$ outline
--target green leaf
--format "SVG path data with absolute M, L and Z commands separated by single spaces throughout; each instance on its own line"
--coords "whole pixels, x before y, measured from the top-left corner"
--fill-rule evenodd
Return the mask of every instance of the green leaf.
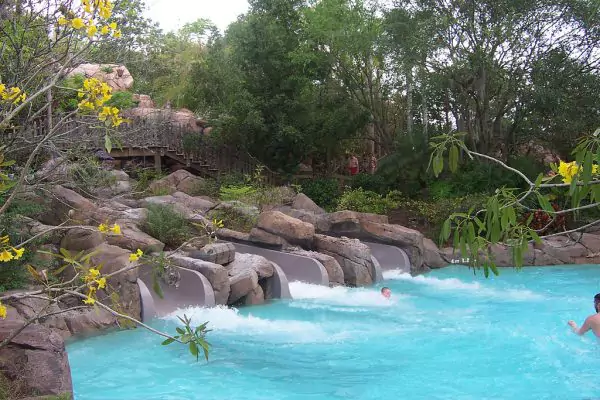
M 199 352 L 197 344 L 195 342 L 191 341 L 189 344 L 189 347 L 190 353 L 198 359 Z
M 110 136 L 107 134 L 106 133 L 104 140 L 105 138 L 105 142 L 104 144 L 107 151 L 109 154 L 112 150 L 112 142 Z
M 554 212 L 554 209 L 553 209 L 551 204 L 546 195 L 543 195 L 538 192 L 537 195 L 538 201 L 542 209 L 547 212 L 552 213 Z
M 488 263 L 484 264 L 484 274 L 485 278 L 488 278 L 489 276 L 489 268 L 487 264 Z
M 473 222 L 469 221 L 467 226 L 468 238 L 470 247 L 471 245 L 472 247 L 475 241 L 475 230 Z
M 442 244 L 446 242 L 449 238 L 451 233 L 450 230 L 450 220 L 448 219 L 446 219 L 443 224 L 442 226 L 441 233 L 441 237 L 440 244 Z
M 542 173 L 540 173 L 537 178 L 535 182 L 535 188 L 537 189 L 540 185 L 541 184 L 544 177 L 544 174 Z
M 591 186 L 592 196 L 593 197 L 592 201 L 595 202 L 600 202 L 600 184 L 596 184 Z
M 498 270 L 496 265 L 492 262 L 490 262 L 490 268 L 492 272 L 493 272 L 495 276 L 498 276 L 499 274 L 499 270 Z
M 538 244 L 542 243 L 541 242 L 541 240 L 539 236 L 534 230 L 530 231 L 530 235 L 533 240 Z
M 176 341 L 175 340 L 174 338 L 169 338 L 165 340 L 160 344 L 164 345 L 168 345 Z
M 592 153 L 588 151 L 585 155 L 584 159 L 583 170 L 582 178 L 583 182 L 587 184 L 591 181 L 592 177 L 592 172 L 593 158 Z
M 456 145 L 452 145 L 450 148 L 449 153 L 449 166 L 450 170 L 454 173 L 458 168 L 458 163 L 459 153 L 458 149 Z
M 177 333 L 182 334 L 180 335 L 184 335 L 186 332 L 181 327 L 177 327 L 176 329 Z
M 460 239 L 459 234 L 459 230 L 457 229 L 459 228 L 455 229 L 453 237 L 453 248 L 456 249 L 459 247 Z

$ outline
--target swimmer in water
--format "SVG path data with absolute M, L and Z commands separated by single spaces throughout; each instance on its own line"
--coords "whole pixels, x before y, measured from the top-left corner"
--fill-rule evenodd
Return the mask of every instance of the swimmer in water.
M 569 321 L 568 323 L 571 327 L 574 333 L 579 335 L 583 335 L 590 330 L 594 333 L 596 337 L 600 338 L 600 292 L 594 296 L 594 306 L 596 314 L 589 316 L 585 321 L 581 328 L 578 328 L 577 324 L 573 321 Z
M 387 299 L 389 299 L 391 296 L 391 290 L 387 287 L 383 287 L 381 290 L 381 295 Z

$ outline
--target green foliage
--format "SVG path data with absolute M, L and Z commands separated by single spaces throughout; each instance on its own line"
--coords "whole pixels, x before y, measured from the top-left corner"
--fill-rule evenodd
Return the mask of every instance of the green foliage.
M 112 94 L 111 99 L 104 104 L 107 106 L 115 107 L 119 109 L 119 110 L 123 110 L 135 107 L 137 103 L 133 98 L 133 94 L 128 91 L 120 91 Z
M 76 110 L 79 102 L 77 95 L 77 90 L 82 87 L 85 77 L 83 74 L 76 74 L 64 79 L 60 84 L 54 95 L 58 103 L 57 112 L 66 112 Z
M 350 183 L 350 187 L 354 189 L 361 188 L 367 191 L 375 192 L 380 194 L 385 193 L 389 187 L 382 175 L 376 175 L 361 173 L 352 177 Z
M 100 162 L 92 156 L 81 156 L 70 171 L 71 178 L 77 187 L 79 189 L 85 193 L 89 193 L 98 188 L 110 187 L 116 183 L 116 177 L 107 170 L 103 168 Z
M 131 177 L 136 180 L 136 184 L 134 188 L 134 192 L 145 192 L 149 187 L 151 183 L 155 181 L 163 178 L 167 176 L 166 173 L 157 171 L 154 167 L 149 168 L 135 168 L 131 173 Z
M 167 246 L 171 248 L 176 248 L 182 244 L 191 237 L 191 229 L 184 215 L 174 209 L 172 205 L 152 204 L 148 206 L 148 216 L 142 226 L 143 231 L 162 242 Z
M 249 199 L 257 193 L 257 189 L 255 187 L 248 185 L 233 185 L 229 186 L 221 186 L 220 191 L 219 190 L 221 200 L 226 201 L 243 201 Z
M 258 216 L 243 211 L 234 207 L 230 208 L 223 208 L 210 211 L 210 217 L 217 220 L 222 221 L 225 226 L 229 229 L 240 232 L 249 232 L 257 224 Z
M 400 204 L 394 199 L 398 197 L 398 193 L 391 193 L 386 196 L 385 197 L 374 192 L 366 191 L 360 188 L 345 191 L 340 198 L 337 207 L 337 211 L 348 210 L 366 213 L 370 213 L 386 215 Z
M 303 193 L 314 201 L 318 205 L 328 211 L 334 210 L 337 204 L 337 200 L 341 193 L 339 183 L 336 179 L 320 178 L 315 179 L 303 182 L 301 187 Z
M 19 216 L 35 218 L 47 209 L 44 206 L 25 200 L 17 198 L 11 204 L 7 210 L 0 218 L 0 231 L 1 235 L 8 235 L 11 243 L 18 243 L 24 239 L 19 228 L 23 224 L 19 220 Z M 0 264 L 0 293 L 7 290 L 19 289 L 25 287 L 30 281 L 27 271 L 23 266 L 29 263 L 34 259 L 36 243 L 32 243 L 30 247 L 19 260 L 12 260 L 8 262 L 4 262 Z M 4 203 L 4 199 L 0 199 L 0 204 Z
M 179 320 L 183 323 L 183 328 L 177 326 L 176 330 L 178 334 L 172 338 L 169 338 L 162 342 L 162 345 L 168 345 L 176 341 L 178 341 L 184 344 L 188 344 L 189 350 L 192 355 L 195 356 L 198 362 L 200 350 L 202 350 L 206 361 L 208 361 L 209 353 L 211 344 L 207 342 L 205 337 L 207 333 L 211 331 L 211 330 L 207 328 L 208 321 L 194 328 L 190 327 L 191 321 L 185 314 L 183 318 L 178 316 Z

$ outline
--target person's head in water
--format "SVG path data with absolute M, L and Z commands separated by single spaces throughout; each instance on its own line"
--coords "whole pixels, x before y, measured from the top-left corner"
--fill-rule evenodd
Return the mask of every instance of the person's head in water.
M 389 299 L 391 295 L 391 291 L 388 287 L 384 287 L 381 289 L 381 293 L 384 297 Z
M 600 313 L 600 293 L 599 293 L 595 295 L 594 300 L 594 306 L 597 313 Z

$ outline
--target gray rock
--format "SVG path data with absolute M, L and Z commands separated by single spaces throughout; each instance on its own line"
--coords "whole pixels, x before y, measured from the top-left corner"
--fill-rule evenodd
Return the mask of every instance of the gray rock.
M 235 257 L 235 246 L 231 243 L 211 243 L 213 244 L 208 244 L 199 250 L 194 250 L 189 252 L 190 257 L 222 265 L 228 264 L 234 261 Z
M 104 242 L 104 237 L 95 227 L 89 227 L 89 229 L 79 228 L 75 228 L 71 229 L 66 233 L 61 242 L 61 247 L 68 250 L 75 251 L 87 250 L 97 246 Z
M 230 288 L 231 288 L 227 304 L 231 305 L 234 304 L 256 288 L 258 285 L 258 276 L 256 272 L 252 269 L 245 269 L 232 276 L 229 278 Z
M 343 270 L 345 283 L 351 286 L 361 286 L 371 284 L 376 281 L 376 276 L 371 276 L 375 268 L 371 256 L 370 250 L 366 245 L 355 239 L 339 238 L 322 235 L 315 235 L 315 246 L 319 252 L 332 256 L 337 260 Z
M 315 203 L 309 197 L 302 193 L 298 193 L 295 197 L 292 204 L 292 208 L 298 210 L 302 210 L 312 212 L 315 214 L 325 214 L 325 211 Z
M 260 285 L 258 285 L 244 297 L 244 304 L 247 305 L 256 305 L 263 304 L 265 301 L 265 297 L 263 291 L 263 290 Z
M 257 223 L 257 227 L 267 232 L 281 237 L 291 244 L 296 244 L 310 247 L 312 244 L 315 231 L 314 226 L 310 224 L 289 216 L 278 211 L 272 211 L 268 212 L 265 212 L 260 215 Z
M 229 270 L 229 275 L 233 276 L 247 269 L 253 269 L 258 275 L 259 279 L 267 278 L 272 276 L 274 272 L 272 262 L 261 256 L 253 254 L 238 253 L 234 261 L 225 267 Z
M 285 242 L 287 241 L 281 237 L 265 231 L 259 228 L 252 228 L 249 235 L 249 241 L 255 243 L 261 244 L 266 246 L 280 249 L 289 246 L 289 243 Z
M 320 262 L 324 266 L 327 271 L 329 278 L 330 286 L 344 285 L 344 273 L 342 268 L 336 259 L 332 256 L 314 251 L 295 250 L 290 252 L 290 253 L 312 258 Z

